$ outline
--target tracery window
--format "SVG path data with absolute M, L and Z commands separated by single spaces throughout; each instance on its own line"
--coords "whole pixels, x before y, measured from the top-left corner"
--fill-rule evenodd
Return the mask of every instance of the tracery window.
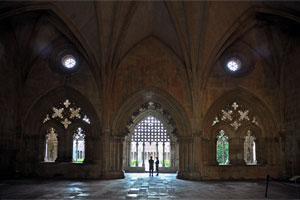
M 214 126 L 219 123 L 222 122 L 229 124 L 235 131 L 244 123 L 248 123 L 249 122 L 257 126 L 259 126 L 259 124 L 256 118 L 249 110 L 249 109 L 235 101 L 235 102 L 232 103 L 226 106 L 221 111 L 215 118 L 212 123 L 212 126 Z
M 49 121 L 55 122 L 64 126 L 65 131 L 60 133 L 60 142 L 68 141 L 65 139 L 68 138 L 70 133 L 68 130 L 71 124 L 85 124 L 83 123 L 92 124 L 87 114 L 82 111 L 81 107 L 78 106 L 73 102 L 68 99 L 64 99 L 66 100 L 60 102 L 56 105 L 52 107 L 46 115 L 42 123 L 45 124 Z M 86 135 L 83 129 L 80 127 L 76 129 L 76 131 L 71 133 L 73 138 L 72 143 L 72 148 L 66 148 L 61 150 L 65 152 L 65 149 L 72 149 L 72 152 L 67 152 L 68 155 L 72 156 L 72 161 L 76 163 L 82 163 L 85 158 L 85 143 Z M 58 156 L 57 151 L 60 151 L 57 146 L 58 142 L 57 135 L 52 127 L 46 137 L 45 157 L 44 160 L 46 162 L 54 162 Z M 67 145 L 62 143 L 60 146 Z
M 84 161 L 85 155 L 85 135 L 82 129 L 82 128 L 79 127 L 73 135 L 73 162 L 82 163 Z
M 167 131 L 163 123 L 162 123 L 156 118 L 150 115 L 138 123 L 134 130 L 131 140 L 131 167 L 144 167 L 149 170 L 148 161 L 152 155 L 153 160 L 158 157 L 160 161 L 160 167 L 170 167 L 170 138 L 167 133 Z
M 59 123 L 61 123 L 64 127 L 66 129 L 73 123 L 79 120 L 81 120 L 85 122 L 86 123 L 90 124 L 90 120 L 86 114 L 82 111 L 81 107 L 78 106 L 74 103 L 66 99 L 67 100 L 61 102 L 57 105 L 52 107 L 51 111 L 48 112 L 45 117 L 43 121 L 43 123 L 45 123 L 50 120 L 55 120 Z
M 220 130 L 217 137 L 217 146 L 216 144 L 217 152 L 216 158 L 219 165 L 224 165 L 229 164 L 229 147 L 228 136 L 226 135 L 224 130 Z
M 245 136 L 239 136 L 240 132 L 240 126 L 246 127 L 247 126 L 255 128 L 260 126 L 256 116 L 245 106 L 236 101 L 234 101 L 227 105 L 217 114 L 212 122 L 212 128 L 218 125 L 222 126 L 231 127 L 231 129 L 226 130 L 232 132 L 230 140 L 231 139 L 238 142 L 240 138 L 244 138 L 244 144 L 240 142 L 231 144 L 233 148 L 237 148 L 241 152 L 243 152 L 244 157 L 244 161 L 248 164 L 257 164 L 256 157 L 256 145 L 255 141 L 256 139 L 253 133 L 249 130 Z M 217 145 L 217 149 L 216 153 L 217 161 L 220 165 L 229 164 L 229 146 L 228 137 L 224 131 L 225 130 L 221 130 L 218 134 Z M 232 155 L 231 163 L 242 163 L 240 159 L 236 156 Z
M 58 144 L 57 133 L 56 133 L 54 128 L 50 128 L 45 136 L 45 156 L 44 161 L 47 162 L 55 162 L 55 161 L 57 157 L 58 148 Z
M 250 165 L 253 164 L 257 164 L 256 157 L 256 148 L 255 139 L 257 139 L 253 136 L 253 132 L 250 130 L 248 130 L 246 136 L 245 135 L 244 146 L 244 159 L 246 163 L 246 164 Z

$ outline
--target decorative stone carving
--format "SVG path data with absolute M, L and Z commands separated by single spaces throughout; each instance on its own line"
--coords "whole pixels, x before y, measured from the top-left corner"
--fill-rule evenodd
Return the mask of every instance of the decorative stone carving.
M 234 102 L 226 106 L 221 111 L 214 119 L 212 123 L 212 126 L 214 126 L 219 123 L 220 123 L 220 120 L 226 123 L 229 123 L 231 127 L 232 126 L 234 130 L 238 130 L 239 127 L 244 123 L 250 122 L 251 123 L 257 126 L 259 126 L 259 124 L 256 118 L 249 110 L 249 109 L 235 101 Z
M 43 123 L 45 123 L 50 120 L 55 120 L 63 125 L 66 130 L 69 126 L 71 124 L 77 120 L 83 119 L 82 120 L 85 122 L 89 124 L 90 124 L 90 120 L 85 113 L 82 112 L 81 108 L 76 105 L 76 104 L 67 99 L 65 101 L 61 102 L 57 105 L 52 107 L 52 110 L 47 113 L 43 121 Z M 84 116 L 83 118 L 80 116 Z

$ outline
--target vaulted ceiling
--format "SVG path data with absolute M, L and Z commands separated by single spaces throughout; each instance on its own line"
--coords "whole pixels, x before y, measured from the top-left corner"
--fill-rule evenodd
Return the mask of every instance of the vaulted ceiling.
M 89 66 L 93 74 L 96 83 L 103 96 L 111 96 L 114 91 L 115 80 L 122 67 L 122 63 L 131 53 L 142 49 L 139 45 L 152 43 L 155 48 L 165 49 L 169 56 L 176 57 L 184 85 L 188 90 L 185 96 L 190 96 L 192 107 L 198 111 L 200 95 L 207 82 L 214 65 L 226 48 L 257 24 L 257 13 L 267 13 L 284 16 L 293 20 L 299 21 L 297 13 L 300 9 L 299 3 L 243 1 L 239 2 L 215 1 L 76 1 L 72 2 L 68 1 L 46 1 L 34 2 L 0 2 L 0 18 L 7 29 L 11 30 L 13 34 L 6 37 L 14 38 L 15 44 L 15 54 L 20 56 L 15 58 L 16 65 L 22 66 L 20 72 L 24 82 L 30 74 L 31 68 L 38 59 L 48 57 L 56 44 L 69 43 L 75 46 Z M 157 56 L 157 51 L 153 48 L 147 50 L 153 57 Z

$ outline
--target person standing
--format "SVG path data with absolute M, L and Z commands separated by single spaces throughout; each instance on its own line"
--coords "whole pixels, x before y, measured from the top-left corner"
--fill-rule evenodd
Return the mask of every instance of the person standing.
M 152 157 L 151 155 L 149 162 L 149 176 L 153 176 L 153 172 L 154 168 L 153 170 L 154 166 L 154 159 L 153 161 Z
M 157 172 L 156 176 L 158 176 L 159 172 L 159 161 L 157 156 L 156 159 L 156 163 L 155 161 L 156 168 L 156 172 Z

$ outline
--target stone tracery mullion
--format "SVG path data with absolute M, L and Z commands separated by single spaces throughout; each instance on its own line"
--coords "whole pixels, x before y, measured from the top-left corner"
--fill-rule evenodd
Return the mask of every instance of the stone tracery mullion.
M 62 102 L 58 103 L 58 105 L 52 107 L 51 111 L 48 112 L 45 117 L 43 121 L 43 123 L 45 123 L 50 120 L 55 120 L 63 125 L 66 130 L 71 124 L 80 119 L 89 124 L 90 124 L 90 120 L 89 119 L 85 113 L 83 113 L 82 109 L 75 104 L 75 103 L 70 101 L 70 100 L 67 99 Z
M 212 123 L 212 126 L 214 126 L 222 121 L 223 122 L 228 124 L 232 127 L 233 127 L 235 131 L 243 124 L 248 122 L 252 123 L 257 126 L 259 126 L 258 122 L 256 118 L 250 111 L 248 108 L 242 105 L 235 101 L 233 103 L 229 104 L 223 108 L 219 114 L 215 117 Z

